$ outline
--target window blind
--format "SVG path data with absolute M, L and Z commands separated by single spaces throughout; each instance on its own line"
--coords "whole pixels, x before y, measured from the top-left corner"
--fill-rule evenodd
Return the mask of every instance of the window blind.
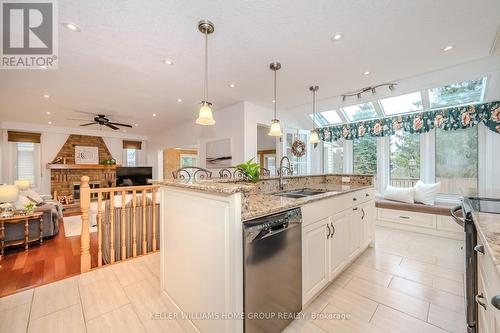
M 8 141 L 11 142 L 21 142 L 36 143 L 40 143 L 40 141 L 41 133 L 24 132 L 12 131 L 8 131 Z
M 142 142 L 140 141 L 135 141 L 123 140 L 123 149 L 141 149 L 142 147 Z

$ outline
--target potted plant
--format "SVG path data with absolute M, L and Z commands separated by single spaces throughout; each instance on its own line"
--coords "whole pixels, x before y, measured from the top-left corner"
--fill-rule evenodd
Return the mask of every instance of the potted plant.
M 34 211 L 35 206 L 33 202 L 30 202 L 28 203 L 24 206 L 26 214 L 27 215 L 32 215 Z
M 243 175 L 245 179 L 251 182 L 256 182 L 259 180 L 260 172 L 260 165 L 257 163 L 253 163 L 254 158 L 251 159 L 245 163 L 237 165 L 236 167 Z

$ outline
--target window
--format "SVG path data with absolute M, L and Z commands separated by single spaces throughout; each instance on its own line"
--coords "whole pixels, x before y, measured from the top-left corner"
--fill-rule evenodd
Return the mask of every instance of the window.
M 368 101 L 368 103 L 359 104 L 342 108 L 342 110 L 345 114 L 348 120 L 351 121 L 365 120 L 370 119 L 377 118 L 378 116 L 372 103 Z
M 343 142 L 337 141 L 327 142 L 323 141 L 323 173 L 343 173 Z
M 180 157 L 180 166 L 181 168 L 195 166 L 197 165 L 197 155 L 187 154 L 181 154 Z
M 334 124 L 338 124 L 342 122 L 341 118 L 335 110 L 329 110 L 331 111 L 319 112 L 321 113 L 316 113 L 315 117 L 315 121 L 316 125 L 320 127 L 327 126 Z M 310 118 L 313 119 L 313 114 L 309 114 Z
M 436 181 L 441 183 L 440 188 L 440 193 L 460 195 L 464 195 L 471 191 L 477 191 L 478 183 L 477 175 L 478 173 L 478 131 L 477 127 L 472 127 L 467 129 L 461 129 L 453 131 L 436 130 Z
M 308 137 L 310 136 L 303 131 L 299 131 L 299 133 L 289 133 L 291 132 L 286 133 L 286 137 L 285 146 L 286 155 L 290 160 L 293 170 L 293 175 L 307 175 L 309 172 L 309 165 L 308 161 L 310 148 L 308 145 Z M 297 157 L 292 154 L 292 145 L 295 140 L 300 140 L 306 144 L 306 152 L 302 157 Z
M 28 179 L 33 186 L 36 186 L 37 182 L 36 183 L 37 168 L 38 164 L 37 151 L 38 144 L 26 142 L 15 142 L 16 152 L 16 179 Z
M 398 131 L 394 135 L 390 137 L 390 169 L 391 185 L 398 187 L 413 187 L 420 177 L 420 135 L 402 131 Z
M 486 80 L 486 78 L 481 78 L 479 79 L 471 80 L 462 82 L 429 89 L 429 93 L 430 107 L 433 108 L 448 106 L 482 102 Z
M 138 162 L 138 149 L 128 148 L 126 149 L 125 150 L 125 165 L 129 167 L 132 167 L 137 166 Z
M 422 110 L 423 108 L 422 103 L 421 92 L 416 92 L 414 93 L 407 94 L 394 97 L 382 99 L 380 101 L 384 113 L 388 116 L 404 113 Z
M 377 142 L 376 137 L 366 136 L 361 138 L 353 140 L 353 167 L 354 173 L 365 174 L 371 174 L 376 175 L 377 171 Z

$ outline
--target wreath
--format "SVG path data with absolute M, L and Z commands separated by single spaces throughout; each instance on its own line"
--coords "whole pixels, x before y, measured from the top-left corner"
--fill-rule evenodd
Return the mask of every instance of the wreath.
M 293 155 L 300 158 L 301 157 L 306 153 L 306 146 L 304 142 L 300 140 L 295 140 L 293 143 L 291 148 L 292 152 Z

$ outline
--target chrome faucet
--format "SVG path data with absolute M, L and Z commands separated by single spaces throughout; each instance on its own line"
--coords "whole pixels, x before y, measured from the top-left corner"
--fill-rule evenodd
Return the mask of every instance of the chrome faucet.
M 285 154 L 280 160 L 278 172 L 279 178 L 279 187 L 280 191 L 283 191 L 286 183 L 283 178 L 285 172 L 286 170 L 287 174 L 291 175 L 293 173 L 291 163 L 289 159 Z M 287 162 L 287 166 L 285 168 L 283 165 L 284 160 L 288 161 Z

